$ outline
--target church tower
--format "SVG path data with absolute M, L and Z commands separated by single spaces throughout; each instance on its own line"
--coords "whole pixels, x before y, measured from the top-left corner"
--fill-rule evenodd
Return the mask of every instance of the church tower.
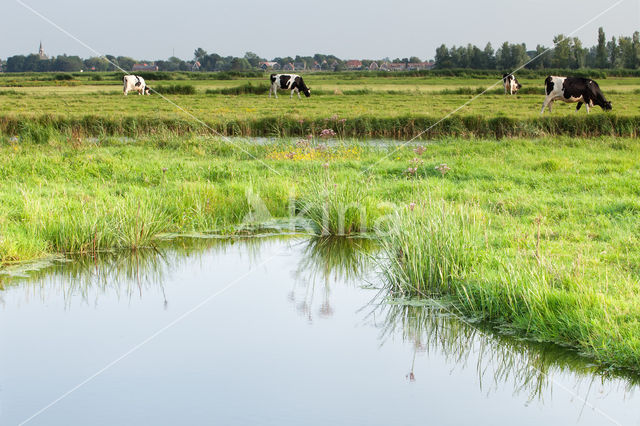
M 44 60 L 47 59 L 48 59 L 48 57 L 45 53 L 42 44 L 41 40 L 40 43 L 39 50 L 38 54 L 39 58 Z

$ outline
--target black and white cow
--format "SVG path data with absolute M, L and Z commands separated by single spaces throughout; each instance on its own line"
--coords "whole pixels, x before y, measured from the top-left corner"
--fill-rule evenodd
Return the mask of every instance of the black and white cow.
M 271 74 L 270 79 L 271 84 L 269 92 L 269 97 L 274 93 L 277 100 L 277 89 L 287 90 L 291 90 L 291 99 L 295 91 L 300 99 L 300 90 L 304 93 L 306 97 L 310 97 L 311 91 L 305 84 L 303 80 L 299 75 L 291 74 Z
M 125 75 L 123 78 L 123 92 L 126 97 L 129 91 L 136 91 L 140 95 L 150 95 L 150 88 L 146 85 L 145 81 L 142 77 L 134 75 Z
M 589 109 L 595 105 L 599 106 L 604 110 L 612 110 L 611 102 L 606 100 L 598 85 L 594 80 L 580 77 L 570 77 L 548 76 L 545 81 L 545 89 L 546 97 L 542 107 L 541 114 L 543 114 L 544 110 L 547 105 L 550 112 L 552 111 L 552 105 L 554 101 L 559 100 L 569 103 L 577 102 L 576 113 L 580 108 L 584 102 L 588 114 Z
M 517 80 L 515 76 L 511 74 L 503 74 L 503 81 L 505 93 L 505 96 L 508 92 L 511 95 L 515 94 L 522 86 Z

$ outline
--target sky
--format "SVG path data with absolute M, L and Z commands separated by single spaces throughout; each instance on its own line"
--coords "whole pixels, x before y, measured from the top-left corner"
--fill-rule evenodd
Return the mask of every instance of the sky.
M 184 0 L 167 4 L 157 0 L 2 0 L 0 15 L 4 18 L 0 29 L 0 58 L 21 54 L 36 53 L 41 39 L 47 55 L 69 54 L 84 57 L 99 56 L 18 3 L 22 1 L 102 55 L 128 56 L 138 59 L 165 59 L 173 55 L 190 60 L 196 48 L 201 47 L 210 53 L 238 56 L 250 51 L 268 59 L 280 56 L 311 55 L 315 53 L 334 54 L 342 59 L 357 58 L 373 59 L 417 56 L 423 59 L 433 58 L 438 45 L 464 45 L 471 43 L 482 47 L 490 41 L 496 50 L 503 41 L 525 43 L 531 51 L 538 43 L 551 47 L 554 34 L 569 34 L 616 2 L 616 0 L 571 0 L 489 1 L 377 0 L 355 1 L 351 0 L 295 1 L 236 0 L 232 1 Z M 596 43 L 598 26 L 603 26 L 607 36 L 630 35 L 640 28 L 640 0 L 624 0 L 619 5 L 574 34 L 588 47 Z

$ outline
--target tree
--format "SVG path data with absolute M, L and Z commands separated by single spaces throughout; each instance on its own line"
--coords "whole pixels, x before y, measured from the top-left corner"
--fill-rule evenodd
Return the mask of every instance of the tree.
M 569 67 L 573 69 L 583 68 L 586 62 L 587 50 L 582 48 L 582 42 L 575 36 L 570 43 L 570 50 Z
M 555 36 L 553 41 L 555 46 L 553 51 L 552 66 L 556 68 L 568 68 L 570 63 L 571 49 L 571 39 L 567 38 L 562 34 L 558 34 L 560 35 Z
M 598 43 L 596 48 L 595 57 L 595 66 L 602 69 L 607 67 L 607 55 L 606 40 L 604 31 L 601 26 L 598 30 Z
M 422 61 L 419 57 L 413 56 L 412 56 L 409 58 L 409 62 L 412 63 L 421 63 Z
M 611 41 L 607 43 L 607 49 L 609 57 L 609 68 L 618 68 L 620 65 L 619 61 L 620 59 L 619 48 L 615 37 L 612 37 Z
M 119 66 L 123 69 L 127 71 L 130 71 L 133 67 L 133 66 L 136 62 L 135 60 L 129 57 L 119 56 L 117 58 L 117 62 Z
M 87 70 L 96 71 L 108 71 L 110 63 L 103 57 L 92 57 L 84 60 L 84 65 Z
M 5 70 L 8 72 L 23 72 L 25 59 L 25 56 L 21 55 L 17 55 L 7 58 Z
M 634 64 L 633 68 L 638 68 L 640 65 L 640 33 L 639 31 L 635 31 L 632 36 L 632 44 L 634 59 Z
M 81 59 L 77 56 L 73 56 L 59 55 L 53 60 L 52 71 L 75 72 L 83 70 L 83 63 Z
M 246 59 L 252 67 L 256 68 L 258 67 L 260 62 L 265 60 L 261 58 L 256 54 L 252 52 L 246 52 L 244 56 L 244 59 Z
M 249 70 L 251 69 L 251 65 L 247 59 L 243 58 L 238 58 L 236 57 L 231 59 L 231 70 L 236 71 L 242 71 Z
M 453 66 L 452 59 L 449 50 L 443 43 L 441 46 L 436 49 L 435 60 L 435 68 L 441 69 L 452 68 Z
M 486 63 L 486 68 L 491 69 L 495 69 L 496 65 L 495 57 L 494 54 L 494 50 L 490 42 L 488 42 L 485 47 L 483 51 Z

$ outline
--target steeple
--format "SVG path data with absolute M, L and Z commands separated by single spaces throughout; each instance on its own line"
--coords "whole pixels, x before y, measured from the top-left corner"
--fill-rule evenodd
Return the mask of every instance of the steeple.
M 38 54 L 40 59 L 48 59 L 48 56 L 45 54 L 41 40 L 40 43 L 39 50 Z

